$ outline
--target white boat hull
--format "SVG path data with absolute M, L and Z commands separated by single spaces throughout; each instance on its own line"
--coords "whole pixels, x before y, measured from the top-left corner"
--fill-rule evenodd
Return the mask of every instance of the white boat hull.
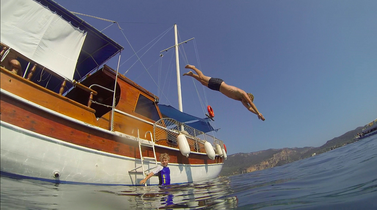
M 135 173 L 129 173 L 130 170 L 140 166 L 140 159 L 130 158 L 87 148 L 62 141 L 61 140 L 49 137 L 6 123 L 1 121 L 1 171 L 6 173 L 44 180 L 66 183 L 112 184 L 119 185 L 137 185 L 144 175 Z M 216 178 L 222 169 L 223 163 L 217 164 L 169 164 L 172 184 L 203 181 Z M 158 177 L 152 177 L 147 183 L 154 185 L 158 184 Z M 155 163 L 144 162 L 145 169 L 155 167 Z

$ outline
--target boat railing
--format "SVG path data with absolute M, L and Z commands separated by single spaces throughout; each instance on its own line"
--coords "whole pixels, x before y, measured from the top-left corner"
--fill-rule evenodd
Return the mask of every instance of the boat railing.
M 90 97 L 88 103 L 89 108 L 92 103 L 95 104 L 106 107 L 111 108 L 114 106 L 109 105 L 96 101 L 93 100 L 93 95 L 91 91 Z M 93 84 L 88 87 L 90 88 L 88 89 L 93 90 L 92 87 L 97 87 L 110 92 L 113 93 L 114 93 L 114 90 L 104 87 L 98 84 Z M 80 84 L 79 82 L 78 84 Z
M 156 143 L 162 140 L 166 140 L 171 143 L 177 143 L 177 136 L 180 134 L 184 134 L 187 139 L 191 139 L 195 141 L 195 145 L 194 146 L 196 151 L 199 152 L 199 144 L 203 144 L 207 141 L 213 145 L 218 144 L 223 148 L 223 142 L 215 137 L 196 129 L 176 120 L 169 118 L 162 118 L 154 123 L 154 139 Z
M 45 88 L 55 92 L 62 96 L 64 92 L 69 81 L 72 85 L 90 93 L 87 105 L 89 107 L 91 107 L 92 100 L 94 95 L 97 95 L 97 91 L 94 90 L 74 80 L 68 80 L 58 75 L 49 69 L 37 63 L 15 50 L 11 48 L 3 43 L 1 43 L 0 59 L 1 59 L 0 65 L 6 69 L 17 75 L 35 83 Z M 46 72 L 50 74 L 49 80 L 52 77 L 60 78 L 62 81 L 58 91 L 52 89 L 47 86 L 49 82 L 44 85 L 37 83 L 43 81 L 42 77 Z M 39 80 L 34 80 L 33 82 L 33 78 L 37 73 L 38 71 L 39 76 Z M 26 67 L 22 69 L 21 63 L 27 63 Z

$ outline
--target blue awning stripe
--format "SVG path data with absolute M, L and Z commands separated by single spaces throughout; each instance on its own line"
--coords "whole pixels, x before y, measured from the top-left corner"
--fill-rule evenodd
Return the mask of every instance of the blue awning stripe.
M 200 118 L 180 111 L 169 105 L 159 104 L 159 108 L 162 114 L 166 117 L 174 119 L 187 125 L 191 127 L 201 131 L 205 133 L 212 131 L 217 131 L 211 125 L 208 118 Z

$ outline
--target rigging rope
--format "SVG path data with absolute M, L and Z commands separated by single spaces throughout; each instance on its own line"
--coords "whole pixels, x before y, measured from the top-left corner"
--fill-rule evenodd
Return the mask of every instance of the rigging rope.
M 161 34 L 155 38 L 153 39 L 147 44 L 138 51 L 137 52 L 137 53 L 144 49 L 145 47 L 149 45 L 154 41 L 155 41 L 155 43 L 148 48 L 144 54 L 142 54 L 140 58 L 142 57 L 155 45 L 173 28 L 171 27 L 169 28 Z M 136 60 L 123 75 L 125 75 L 137 62 Z M 135 54 L 134 55 L 130 57 L 119 66 L 122 66 L 124 64 L 134 56 Z M 159 37 L 161 37 L 156 41 L 155 40 Z
M 142 62 L 140 57 L 135 50 L 124 33 L 122 28 L 120 26 L 118 22 L 111 20 L 94 16 L 80 13 L 74 12 L 70 12 L 77 15 L 80 15 L 89 17 L 105 21 L 113 23 L 116 23 L 121 32 L 123 36 L 126 40 L 127 42 L 134 54 L 140 62 L 143 67 L 147 72 L 151 78 L 153 82 L 157 85 L 157 84 L 145 66 L 143 62 Z M 105 29 L 108 28 L 107 26 Z
M 194 78 L 191 78 L 200 103 L 201 108 L 204 115 L 206 114 L 206 109 L 199 92 Z M 179 48 L 180 51 L 182 51 L 183 56 L 186 63 L 187 64 L 189 64 L 188 58 L 183 44 L 182 46 L 182 50 Z M 198 56 L 199 58 L 198 53 L 196 45 L 196 42 L 194 38 L 194 46 L 196 57 L 196 58 L 199 65 L 198 67 L 200 68 L 200 63 L 198 61 L 199 61 Z M 205 103 L 208 104 L 206 97 L 206 96 L 204 93 Z M 205 94 L 205 90 L 203 86 L 203 91 Z M 178 35 L 180 39 L 180 34 L 178 34 Z
M 203 102 L 201 98 L 194 78 L 192 78 L 193 83 L 199 99 L 200 103 L 201 104 L 203 113 L 206 114 L 206 106 L 204 105 L 205 104 L 209 105 L 208 100 L 206 95 L 206 91 L 207 91 L 206 87 L 202 85 L 201 87 L 202 87 L 204 98 L 204 103 Z M 195 38 L 193 41 L 194 50 L 196 58 L 196 62 L 198 63 L 198 68 L 201 69 L 201 64 L 199 56 L 197 44 Z M 212 132 L 214 137 L 216 137 L 216 132 Z M 216 123 L 213 121 L 214 127 Z M 216 131 L 219 129 L 215 130 Z
M 120 66 L 124 65 L 128 60 L 135 56 L 137 57 L 137 61 L 136 61 L 127 69 L 123 75 L 127 74 L 130 69 L 139 61 L 150 77 L 158 89 L 158 93 L 160 90 L 161 92 L 165 97 L 170 104 L 171 104 L 168 98 L 163 94 L 162 89 L 161 89 L 159 84 L 157 84 L 148 70 L 150 68 L 156 63 L 160 60 L 160 67 L 162 70 L 162 59 L 163 55 L 161 54 L 159 59 L 157 59 L 148 69 L 141 60 L 142 57 L 159 41 L 170 31 L 173 27 L 168 28 L 168 29 L 154 39 L 152 40 L 142 48 L 136 52 L 135 50 L 124 33 L 118 22 L 116 21 L 111 20 L 94 16 L 80 13 L 76 12 L 70 12 L 77 15 L 80 15 L 85 16 L 113 23 L 108 26 L 104 28 L 101 32 L 112 26 L 113 24 L 117 24 L 118 27 L 134 54 L 134 55 L 127 59 L 127 60 L 120 64 Z M 197 87 L 194 78 L 192 78 L 192 79 L 197 95 L 198 96 L 203 113 L 205 113 L 205 106 L 201 98 Z M 200 60 L 198 55 L 198 51 L 196 42 L 194 39 L 194 47 L 196 58 L 198 65 L 199 68 L 201 68 Z M 148 45 L 153 42 L 154 40 L 156 42 L 155 43 L 150 47 L 140 56 L 137 54 L 142 50 Z M 184 58 L 187 64 L 189 63 L 188 60 L 186 52 L 183 46 L 182 45 Z M 204 98 L 205 100 L 205 104 L 209 104 L 208 103 L 207 97 L 205 93 L 206 92 L 204 86 L 203 87 Z M 160 76 L 159 74 L 158 79 L 160 79 L 161 75 Z M 165 85 L 166 83 L 166 78 L 168 77 L 165 77 Z M 158 38 L 157 42 L 155 40 Z
M 203 102 L 197 87 L 196 84 L 196 80 L 193 78 L 191 78 L 197 94 L 203 114 L 205 115 L 207 110 L 206 107 Z M 198 68 L 201 69 L 201 67 L 198 50 L 196 43 L 196 41 L 194 38 L 194 49 L 196 57 L 197 62 L 198 64 Z M 188 58 L 184 48 L 184 45 L 182 45 L 182 50 L 180 47 L 179 49 L 180 53 L 182 51 L 183 56 L 184 60 L 188 65 L 189 63 Z M 205 93 L 207 91 L 205 87 L 203 85 L 202 88 L 204 95 L 205 104 L 209 105 L 208 104 L 208 102 L 207 97 Z M 212 135 L 216 138 L 216 132 L 212 131 Z M 212 121 L 213 125 L 216 126 L 214 121 Z M 180 40 L 180 37 L 178 33 L 179 38 Z M 217 131 L 218 129 L 214 130 Z
M 72 14 L 78 15 L 85 16 L 101 20 L 114 23 L 118 23 L 115 21 L 107 19 L 94 16 L 80 13 L 76 12 L 73 12 L 71 11 Z
M 165 90 L 165 85 L 168 84 L 172 84 L 167 82 L 168 80 L 168 76 L 171 75 L 166 73 L 165 75 L 165 79 L 163 85 L 163 87 L 161 89 L 161 93 L 164 95 L 166 100 L 167 100 L 169 104 L 172 104 L 169 99 L 170 98 L 166 97 L 163 93 L 164 88 Z M 168 65 L 167 70 L 171 69 L 172 68 L 172 64 L 174 59 L 174 54 L 171 54 L 170 61 Z M 162 75 L 162 60 L 164 56 L 160 56 L 161 62 L 160 68 L 159 70 L 159 74 Z
M 201 69 L 201 64 L 199 55 L 198 50 L 197 44 L 195 39 L 194 41 L 194 49 L 198 65 L 199 69 Z M 206 94 L 206 90 L 204 86 L 202 86 L 202 88 L 204 96 L 205 104 L 209 105 L 207 104 L 209 104 L 207 98 Z

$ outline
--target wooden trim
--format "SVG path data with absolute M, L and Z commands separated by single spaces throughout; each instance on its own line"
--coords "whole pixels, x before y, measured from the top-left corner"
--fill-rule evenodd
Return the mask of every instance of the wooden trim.
M 142 92 L 148 96 L 158 100 L 160 99 L 155 95 L 141 86 L 134 82 L 132 80 L 121 74 L 118 74 L 118 80 L 119 78 L 121 79 L 125 82 Z M 105 64 L 103 69 L 106 74 L 114 79 L 115 79 L 115 77 L 116 71 L 110 67 L 106 65 Z
M 97 95 L 98 94 L 97 91 L 94 90 L 74 80 L 73 83 L 74 86 L 81 88 L 81 89 L 93 94 L 93 95 Z
M 79 103 L 52 91 L 45 88 L 41 86 L 18 75 L 16 75 L 12 73 L 8 70 L 0 66 L 0 70 L 2 74 L 4 73 L 5 75 L 1 75 L 1 88 L 2 88 L 10 92 L 14 93 L 13 88 L 11 83 L 12 83 L 11 79 L 15 79 L 20 82 L 14 85 L 15 86 L 19 86 L 19 85 L 23 86 L 22 90 L 26 92 L 24 88 L 28 88 L 24 85 L 32 86 L 32 88 L 36 88 L 37 89 L 60 99 L 68 102 L 74 105 L 87 110 L 95 114 L 95 110 Z M 17 94 L 15 95 L 19 95 L 23 98 L 22 94 Z M 29 94 L 24 94 L 27 95 Z
M 1 120 L 11 124 L 39 134 L 77 145 L 109 153 L 132 158 L 140 158 L 138 144 L 136 140 L 122 138 L 107 131 L 105 132 L 100 129 L 110 129 L 109 112 L 98 120 L 94 117 L 95 110 L 40 86 L 20 76 L 13 74 L 4 68 L 1 68 L 1 88 L 14 95 L 41 106 L 46 109 L 36 107 L 5 94 L 2 94 L 0 107 L 1 109 Z M 210 160 L 205 154 L 190 154 L 189 158 L 183 157 L 176 146 L 166 144 L 167 147 L 162 147 L 156 146 L 156 151 L 157 155 L 166 152 L 171 156 L 171 163 L 184 164 L 208 164 L 223 163 L 223 158 L 218 157 L 214 160 Z M 140 131 L 141 138 L 144 138 L 144 133 L 149 131 L 153 132 L 153 125 L 115 112 L 114 117 L 114 130 L 137 137 L 137 130 Z M 138 116 L 134 111 L 129 109 L 131 104 L 137 105 L 135 99 L 141 94 L 148 97 L 154 97 L 145 92 L 144 88 L 131 88 L 133 85 L 119 79 L 118 85 L 122 88 L 118 105 L 120 111 L 133 115 Z M 152 149 L 147 147 L 142 150 L 143 156 L 149 157 L 153 157 Z M 196 151 L 193 146 L 196 141 L 188 139 L 192 151 Z M 200 145 L 200 152 L 205 152 L 204 145 Z M 68 119 L 70 118 L 76 119 L 79 123 Z M 149 118 L 145 120 L 154 123 Z M 157 111 L 159 111 L 158 106 L 156 105 Z M 54 112 L 61 114 L 61 115 L 54 114 Z M 84 125 L 89 123 L 91 126 Z M 165 142 L 159 142 L 163 145 Z M 60 115 L 69 117 L 65 118 Z
M 137 141 L 129 140 L 97 130 L 93 128 L 75 123 L 50 114 L 36 108 L 27 105 L 17 100 L 4 95 L 1 99 L 1 120 L 6 122 L 37 133 L 67 142 L 93 149 L 132 158 L 140 159 Z M 173 150 L 156 146 L 156 151 L 157 155 L 165 152 L 169 154 L 171 158 L 170 163 L 189 164 L 207 164 L 222 163 L 223 159 L 210 160 L 206 155 L 192 154 L 187 158 L 182 156 L 179 150 Z M 143 156 L 153 157 L 153 153 L 151 148 L 142 148 Z

